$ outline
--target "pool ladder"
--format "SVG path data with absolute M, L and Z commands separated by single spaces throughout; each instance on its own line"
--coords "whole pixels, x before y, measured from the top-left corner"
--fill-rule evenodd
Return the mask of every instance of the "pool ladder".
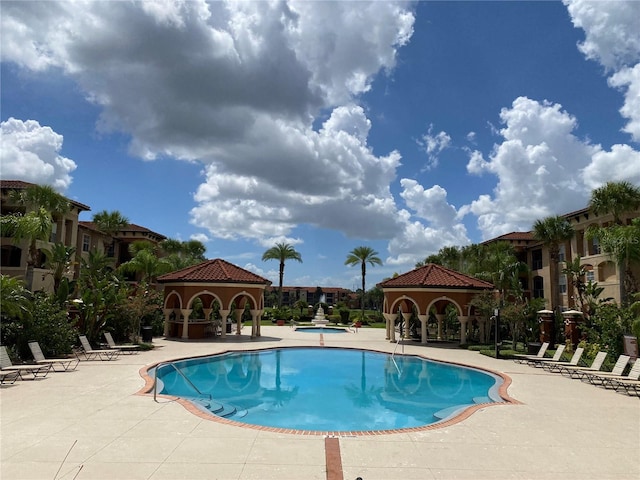
M 395 354 L 402 338 L 400 334 L 396 342 L 396 345 L 393 351 L 391 358 L 399 374 L 401 374 L 402 373 L 398 365 L 395 360 Z M 404 354 L 404 342 L 402 345 L 402 354 Z
M 209 400 L 211 400 L 211 395 L 203 394 L 184 374 L 180 369 L 176 367 L 174 363 L 170 362 L 162 362 L 156 366 L 154 373 L 153 394 L 154 401 L 158 402 L 157 401 L 157 394 L 158 374 L 158 370 L 163 366 L 169 366 L 173 367 L 176 372 L 184 379 L 186 383 L 192 387 L 200 396 L 204 397 L 208 397 Z

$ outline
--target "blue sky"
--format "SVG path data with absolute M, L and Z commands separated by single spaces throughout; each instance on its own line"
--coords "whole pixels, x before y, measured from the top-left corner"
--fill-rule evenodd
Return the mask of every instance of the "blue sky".
M 343 266 L 349 250 L 365 244 L 377 250 L 385 265 L 368 269 L 367 287 L 397 272 L 402 273 L 444 246 L 479 242 L 511 231 L 528 230 L 536 219 L 585 207 L 592 189 L 611 179 L 640 183 L 640 2 L 333 2 L 189 2 L 1 2 L 1 177 L 54 185 L 62 194 L 92 207 L 83 220 L 102 210 L 118 210 L 134 222 L 171 238 L 203 240 L 209 258 L 223 258 L 277 282 L 277 262 L 261 262 L 262 253 L 278 240 L 294 244 L 304 263 L 288 262 L 285 272 L 285 285 L 359 287 L 360 269 Z

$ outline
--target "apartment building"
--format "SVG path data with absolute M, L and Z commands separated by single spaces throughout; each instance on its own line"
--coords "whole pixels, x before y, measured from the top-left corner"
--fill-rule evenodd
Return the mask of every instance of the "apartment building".
M 133 223 L 118 232 L 111 238 L 99 231 L 93 222 L 79 221 L 80 212 L 91 211 L 90 207 L 69 199 L 70 211 L 63 216 L 54 216 L 54 223 L 50 237 L 47 241 L 36 241 L 37 249 L 49 249 L 57 242 L 76 249 L 76 261 L 73 272 L 69 274 L 69 279 L 78 277 L 82 258 L 87 258 L 91 250 L 105 251 L 109 257 L 114 257 L 114 268 L 131 259 L 128 246 L 135 241 L 144 240 L 157 244 L 167 237 Z M 4 275 L 25 279 L 29 251 L 29 246 L 26 240 L 17 245 L 12 237 L 1 237 L 0 242 L 0 272 Z M 27 213 L 24 208 L 14 204 L 11 199 L 11 192 L 25 189 L 35 184 L 14 180 L 0 180 L 0 214 Z M 40 252 L 38 265 L 35 265 L 32 290 L 52 292 L 53 288 L 53 279 L 52 272 L 45 268 L 45 256 Z M 137 280 L 135 277 L 128 280 Z
M 352 292 L 347 289 L 335 287 L 320 287 L 316 286 L 312 287 L 298 286 L 283 286 L 282 299 L 282 304 L 291 306 L 301 299 L 309 305 L 314 305 L 320 302 L 323 295 L 324 297 L 324 302 L 331 306 L 333 306 L 340 302 L 349 303 L 352 299 Z M 265 294 L 266 300 L 271 299 L 277 299 L 278 291 L 278 285 L 272 285 L 265 290 Z
M 560 246 L 560 262 L 557 281 L 560 291 L 560 307 L 564 310 L 576 308 L 573 288 L 568 277 L 562 272 L 568 261 L 574 260 L 578 255 L 581 259 L 580 263 L 586 272 L 585 281 L 597 282 L 604 290 L 599 298 L 613 298 L 616 302 L 620 302 L 620 283 L 623 278 L 618 266 L 608 254 L 602 252 L 596 238 L 588 240 L 586 232 L 591 225 L 606 226 L 613 222 L 613 215 L 604 215 L 596 216 L 587 208 L 562 215 L 573 227 L 575 234 L 571 240 Z M 521 276 L 520 280 L 526 295 L 531 298 L 543 298 L 548 300 L 546 307 L 551 309 L 552 289 L 549 250 L 542 243 L 535 240 L 532 231 L 526 232 L 512 232 L 484 242 L 486 244 L 502 241 L 508 242 L 514 247 L 518 260 L 528 265 L 529 271 Z M 623 221 L 629 223 L 632 219 L 640 217 L 640 209 L 623 217 Z M 637 278 L 640 278 L 640 265 L 635 265 L 632 269 Z

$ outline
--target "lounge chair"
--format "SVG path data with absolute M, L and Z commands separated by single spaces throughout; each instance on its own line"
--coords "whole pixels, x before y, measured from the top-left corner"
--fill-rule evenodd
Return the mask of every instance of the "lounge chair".
M 527 363 L 528 360 L 533 359 L 540 359 L 544 358 L 545 353 L 549 346 L 549 342 L 544 342 L 541 346 L 536 355 L 523 355 L 519 354 L 514 356 L 514 361 L 517 363 Z
M 607 372 L 601 372 L 597 374 L 592 374 L 588 376 L 588 381 L 594 385 L 599 385 L 608 388 L 612 388 L 617 390 L 616 386 L 620 386 L 618 382 L 637 381 L 640 377 L 640 363 L 637 359 L 635 363 L 627 375 L 621 375 L 623 374 L 616 375 L 613 370 L 607 374 Z M 616 370 L 617 372 L 622 370 Z
M 561 344 L 557 348 L 552 358 L 545 357 L 539 358 L 531 358 L 527 360 L 527 365 L 536 367 L 537 368 L 541 368 L 545 363 L 552 362 L 559 362 L 566 347 L 565 345 Z
M 121 351 L 119 352 L 129 354 L 134 354 L 138 352 L 140 348 L 139 345 L 129 344 L 124 345 L 120 345 L 116 344 L 110 332 L 104 332 L 105 340 L 106 338 L 109 348 L 109 349 Z
M 598 372 L 601 368 L 607 355 L 607 352 L 598 352 L 591 365 L 589 366 L 583 366 L 561 365 L 559 368 L 559 372 L 563 375 L 567 374 L 571 378 L 582 378 L 589 373 Z
M 594 385 L 603 385 L 608 382 L 608 379 L 619 377 L 624 378 L 623 372 L 627 365 L 630 360 L 630 356 L 622 354 L 619 357 L 611 372 L 596 372 L 588 373 L 583 379 Z
M 0 384 L 13 384 L 19 378 L 20 374 L 16 371 L 12 371 L 0 370 Z
M 117 350 L 96 350 L 92 348 L 86 336 L 84 335 L 78 335 L 82 346 L 83 352 L 78 352 L 83 355 L 85 360 L 93 360 L 98 359 L 103 361 L 107 360 L 108 361 L 112 360 L 116 358 L 120 352 Z M 79 360 L 81 358 L 78 356 Z
M 75 369 L 79 363 L 79 358 L 52 358 L 46 359 L 37 341 L 28 342 L 29 347 L 34 358 L 35 363 L 41 365 L 50 365 L 52 370 L 58 372 L 75 370 Z
M 7 351 L 5 346 L 0 346 L 0 370 L 3 372 L 17 372 L 21 380 L 22 379 L 34 379 L 39 377 L 41 378 L 46 377 L 50 370 L 51 366 L 49 365 L 13 365 Z
M 617 391 L 622 387 L 628 395 L 633 390 L 636 394 L 640 395 L 640 361 L 636 359 L 636 361 L 627 376 L 627 377 L 618 378 L 616 377 L 610 379 L 611 386 Z
M 555 362 L 542 362 L 542 368 L 547 371 L 552 372 L 559 372 L 562 367 L 567 366 L 577 366 L 584 351 L 584 347 L 577 347 L 570 361 L 568 362 L 563 362 L 559 361 Z

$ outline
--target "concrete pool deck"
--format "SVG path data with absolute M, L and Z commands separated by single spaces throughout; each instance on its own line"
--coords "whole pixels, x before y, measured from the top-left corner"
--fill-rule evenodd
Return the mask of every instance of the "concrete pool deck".
M 297 332 L 285 326 L 262 327 L 262 338 L 252 341 L 246 336 L 228 336 L 226 341 L 215 340 L 186 342 L 154 338 L 155 349 L 135 355 L 121 355 L 117 361 L 82 361 L 75 372 L 51 373 L 44 379 L 22 381 L 0 388 L 0 479 L 134 479 L 340 480 L 485 479 L 640 479 L 640 399 L 506 360 L 496 360 L 471 351 L 407 343 L 404 352 L 503 372 L 513 380 L 507 393 L 522 404 L 483 407 L 464 420 L 438 429 L 367 436 L 344 436 L 326 439 L 321 436 L 277 433 L 215 422 L 192 414 L 176 401 L 137 394 L 146 384 L 138 372 L 144 367 L 161 361 L 233 350 L 320 344 L 320 335 Z M 384 340 L 384 330 L 365 328 L 347 335 L 323 335 L 323 345 L 362 348 L 392 352 L 395 345 Z

